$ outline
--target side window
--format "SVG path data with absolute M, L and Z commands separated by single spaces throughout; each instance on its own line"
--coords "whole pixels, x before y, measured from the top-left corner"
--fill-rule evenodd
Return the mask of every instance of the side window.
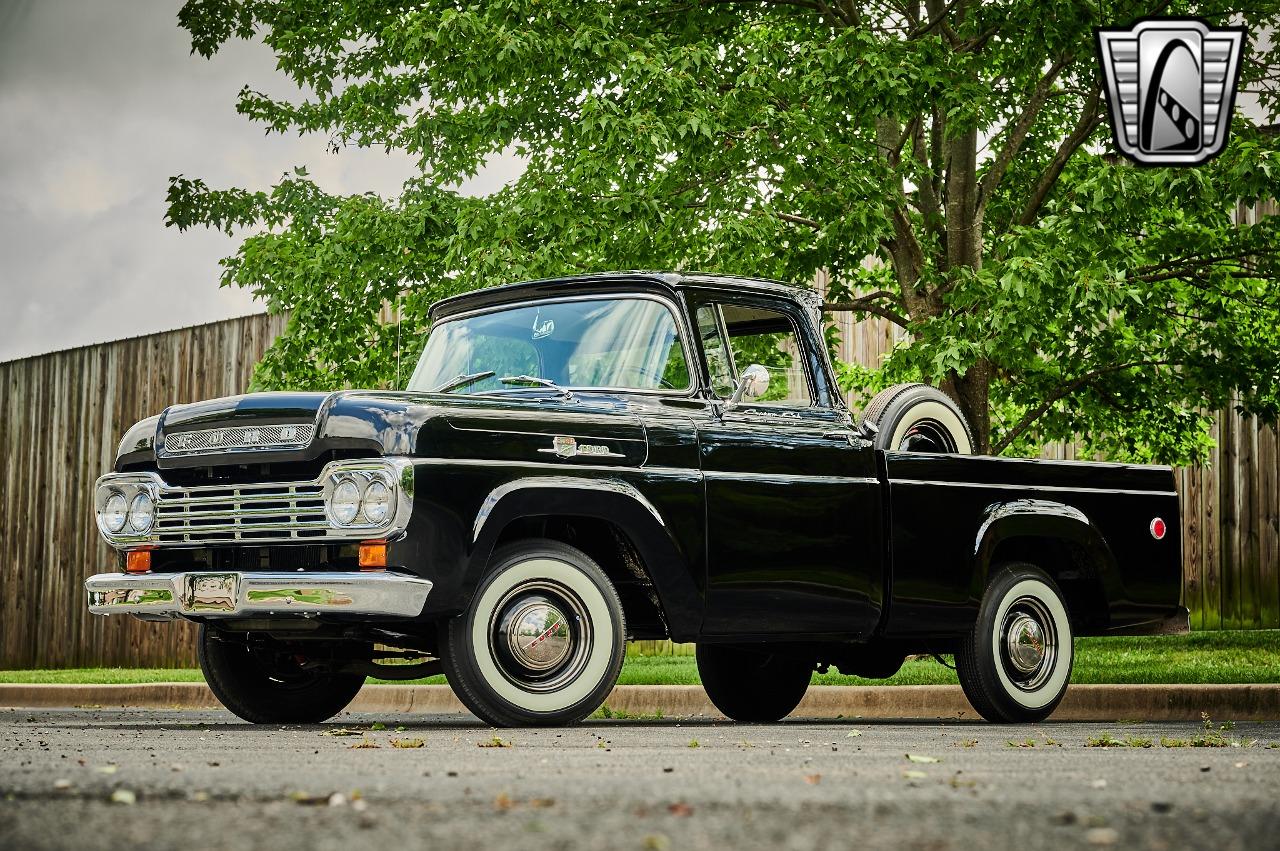
M 746 401 L 802 406 L 812 405 L 813 401 L 803 357 L 803 350 L 792 322 L 786 315 L 776 311 L 744 305 L 726 304 L 721 307 L 725 327 L 728 335 L 735 376 L 755 363 L 765 367 L 771 379 L 763 393 Z
M 710 378 L 711 388 L 718 397 L 727 398 L 732 395 L 736 384 L 734 376 L 732 362 L 722 332 L 719 307 L 712 305 L 703 305 L 695 310 L 695 318 L 703 352 L 706 359 Z

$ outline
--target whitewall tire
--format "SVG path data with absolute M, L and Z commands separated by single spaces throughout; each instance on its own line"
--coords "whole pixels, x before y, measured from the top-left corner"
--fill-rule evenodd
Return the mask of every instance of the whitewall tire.
M 875 448 L 890 451 L 934 452 L 970 455 L 974 453 L 975 440 L 972 431 L 956 403 L 938 389 L 923 384 L 910 383 L 895 385 L 882 391 L 873 398 L 863 413 L 861 422 L 873 424 L 877 430 L 873 442 Z
M 994 572 L 984 595 L 974 627 L 964 638 L 956 658 L 957 673 L 967 698 L 981 716 L 992 722 L 1031 722 L 1046 719 L 1059 704 L 1068 686 L 1074 657 L 1072 624 L 1062 597 L 1054 582 L 1038 567 L 1023 563 L 1009 563 Z
M 594 561 L 577 549 L 550 540 L 526 540 L 498 549 L 473 595 L 469 610 L 444 624 L 442 656 L 447 679 L 460 701 L 478 717 L 494 726 L 551 726 L 578 722 L 598 708 L 618 680 L 625 650 L 625 626 L 621 605 L 612 584 Z

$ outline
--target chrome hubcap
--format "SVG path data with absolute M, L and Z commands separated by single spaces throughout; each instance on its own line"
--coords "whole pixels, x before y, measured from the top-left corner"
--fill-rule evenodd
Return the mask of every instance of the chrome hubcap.
M 957 453 L 956 441 L 942 424 L 932 419 L 923 419 L 914 423 L 899 442 L 898 451 L 909 452 Z
M 1001 629 L 1001 662 L 1010 681 L 1018 688 L 1025 691 L 1033 691 L 1044 685 L 1054 672 L 1057 661 L 1057 632 L 1052 616 L 1041 600 L 1034 597 L 1021 597 L 1010 606 L 1004 618 Z
M 1033 618 L 1025 614 L 1019 614 L 1013 621 L 1006 638 L 1008 654 L 1012 665 L 1023 673 L 1031 673 L 1044 661 L 1045 649 L 1042 628 Z
M 510 616 L 510 626 L 507 631 L 508 646 L 513 658 L 523 666 L 534 671 L 544 671 L 557 665 L 569 654 L 571 647 L 569 628 L 564 614 L 556 607 L 548 602 L 540 600 L 530 600 L 516 607 Z
M 532 692 L 548 692 L 558 690 L 577 678 L 587 664 L 592 644 L 592 627 L 585 605 L 572 589 L 551 580 L 532 580 L 520 584 L 507 592 L 494 609 L 489 630 L 489 649 L 503 676 L 514 685 Z

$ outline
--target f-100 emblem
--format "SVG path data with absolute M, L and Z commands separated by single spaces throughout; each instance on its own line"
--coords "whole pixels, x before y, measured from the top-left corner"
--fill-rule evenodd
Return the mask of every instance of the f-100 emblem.
M 1095 34 L 1116 145 L 1122 153 L 1141 165 L 1198 165 L 1222 152 L 1227 140 L 1245 37 L 1244 27 L 1212 28 L 1198 19 L 1146 19 L 1129 28 L 1099 28 Z
M 613 452 L 607 445 L 579 443 L 574 437 L 558 435 L 553 438 L 552 447 L 537 450 L 538 452 L 553 454 L 561 458 L 570 458 L 580 456 L 622 458 L 626 455 Z

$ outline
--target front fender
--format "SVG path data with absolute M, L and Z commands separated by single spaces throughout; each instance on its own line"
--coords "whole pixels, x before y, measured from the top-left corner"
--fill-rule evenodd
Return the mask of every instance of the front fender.
M 592 479 L 569 476 L 536 476 L 512 480 L 496 487 L 487 496 L 476 515 L 472 527 L 472 547 L 464 584 L 468 594 L 476 587 L 503 530 L 512 521 L 529 517 L 574 516 L 595 518 L 614 524 L 625 534 L 637 550 L 657 594 L 672 637 L 677 640 L 688 640 L 697 634 L 702 619 L 702 596 L 689 567 L 692 561 L 686 556 L 658 509 L 633 485 L 620 479 Z
M 1114 555 L 1101 532 L 1082 511 L 1064 503 L 1040 499 L 1018 499 L 994 504 L 987 507 L 975 538 L 972 552 L 975 586 L 973 590 L 975 599 L 980 599 L 988 583 L 994 556 L 1001 544 L 1014 539 L 1047 539 L 1060 541 L 1073 546 L 1085 555 L 1090 569 L 1106 599 L 1119 599 L 1122 589 Z

